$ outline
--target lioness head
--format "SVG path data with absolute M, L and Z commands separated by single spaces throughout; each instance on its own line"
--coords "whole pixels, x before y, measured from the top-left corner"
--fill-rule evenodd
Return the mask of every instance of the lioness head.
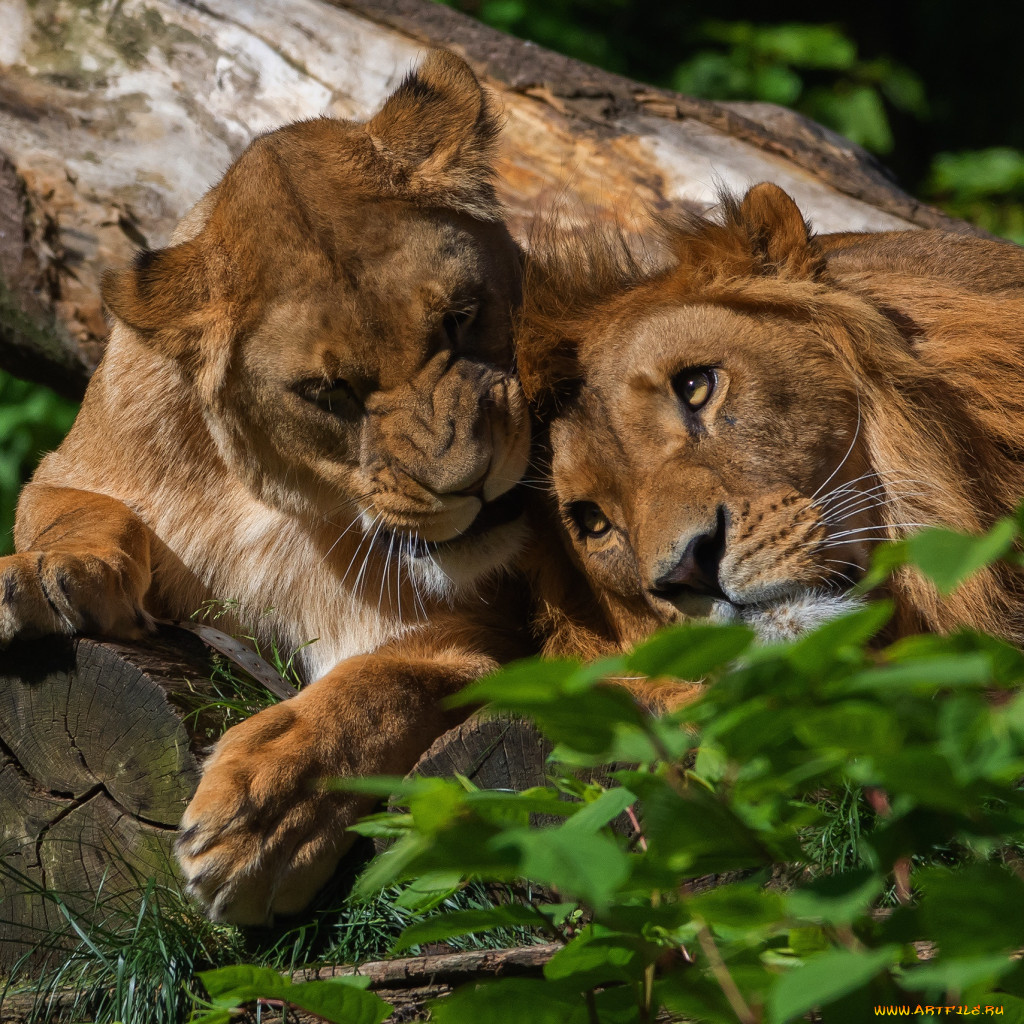
M 492 152 L 498 129 L 497 116 L 468 66 L 452 54 L 434 52 L 365 125 L 323 117 L 295 123 L 257 138 L 181 226 L 169 248 L 140 254 L 131 269 L 106 276 L 103 296 L 119 330 L 129 330 L 172 360 L 197 395 L 221 457 L 260 500 L 298 516 L 363 535 L 390 552 L 395 539 L 425 583 L 446 592 L 504 561 L 518 543 L 519 481 L 526 463 L 529 433 L 523 400 L 511 371 L 511 318 L 520 298 L 520 252 L 504 226 L 492 183 Z
M 670 230 L 668 266 L 646 270 L 615 246 L 592 239 L 530 267 L 519 349 L 523 386 L 547 420 L 554 495 L 572 553 L 623 642 L 635 640 L 655 626 L 689 615 L 748 622 L 767 640 L 789 637 L 856 605 L 849 591 L 863 577 L 875 543 L 936 523 L 972 531 L 987 527 L 1024 495 L 1019 390 L 1024 382 L 1024 306 L 1020 288 L 982 298 L 955 284 L 951 262 L 934 276 L 914 276 L 909 249 L 931 246 L 930 264 L 942 268 L 943 236 L 923 232 L 896 261 L 901 236 L 885 236 L 886 255 L 872 261 L 872 236 L 815 239 L 793 201 L 774 185 L 760 185 L 739 202 L 726 198 L 723 223 L 700 220 Z M 993 569 L 942 602 L 923 578 L 907 570 L 892 583 L 899 629 L 946 628 L 964 622 L 1023 638 L 1020 578 Z M 991 252 L 1024 265 L 1021 256 L 977 239 L 974 260 L 960 260 L 968 277 Z M 831 272 L 829 254 L 842 252 L 843 274 Z

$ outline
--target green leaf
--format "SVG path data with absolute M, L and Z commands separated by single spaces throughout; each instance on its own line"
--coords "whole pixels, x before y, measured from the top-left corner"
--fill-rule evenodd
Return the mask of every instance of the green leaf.
M 630 935 L 588 926 L 564 948 L 557 953 L 544 967 L 544 976 L 551 981 L 571 981 L 581 991 L 615 982 L 627 982 L 640 980 L 646 967 L 662 952 L 661 948 Z
M 861 648 L 884 628 L 892 616 L 894 606 L 888 601 L 873 601 L 865 606 L 826 623 L 793 643 L 785 653 L 789 661 L 808 675 L 819 676 L 840 659 L 846 659 L 851 656 L 862 657 Z
M 447 703 L 454 707 L 496 700 L 522 700 L 537 702 L 554 699 L 565 691 L 567 680 L 581 669 L 580 662 L 555 659 L 547 660 L 529 659 L 506 666 L 499 671 L 474 682 L 449 699 Z
M 912 990 L 929 990 L 939 993 L 962 989 L 980 982 L 993 983 L 1016 966 L 1014 961 L 1006 954 L 974 956 L 970 957 L 945 956 L 940 953 L 940 958 L 906 970 L 898 977 L 901 987 Z
M 840 949 L 833 950 L 812 959 L 782 976 L 771 990 L 768 1001 L 768 1024 L 781 1024 L 799 1017 L 816 1008 L 821 1008 L 868 983 L 873 977 L 896 960 L 900 948 L 896 946 L 887 946 L 880 949 L 863 952 Z
M 970 654 L 946 654 L 883 666 L 858 673 L 843 681 L 842 688 L 852 692 L 896 692 L 917 688 L 927 691 L 948 687 L 980 687 L 989 685 L 992 680 L 992 664 L 989 655 L 984 653 Z
M 358 878 L 353 888 L 353 894 L 359 898 L 366 898 L 405 877 L 405 873 L 412 862 L 430 848 L 429 838 L 417 833 L 410 833 L 373 859 Z
M 951 594 L 966 578 L 1005 555 L 1011 549 L 1017 534 L 1016 524 L 1012 518 L 1003 518 L 986 534 L 975 537 L 940 528 L 926 530 L 907 539 L 906 544 L 908 560 L 932 580 L 942 595 Z
M 755 933 L 764 929 L 773 929 L 781 925 L 784 916 L 782 895 L 764 889 L 762 884 L 747 882 L 735 882 L 714 888 L 707 892 L 686 900 L 686 905 L 693 917 L 704 921 L 716 932 L 726 929 L 734 932 Z
M 954 870 L 935 867 L 915 872 L 913 882 L 923 890 L 919 912 L 925 935 L 943 950 L 955 951 L 958 956 L 984 956 L 999 952 L 1009 952 L 1024 945 L 1024 881 L 998 864 L 976 863 Z
M 796 918 L 814 920 L 830 925 L 848 925 L 868 914 L 874 903 L 884 890 L 885 880 L 882 875 L 865 868 L 821 877 L 790 893 L 786 900 L 789 913 Z
M 456 892 L 460 887 L 462 876 L 459 872 L 449 871 L 430 871 L 418 876 L 409 883 L 395 901 L 395 906 L 421 913 L 429 911 Z
M 636 648 L 627 658 L 627 669 L 635 673 L 652 677 L 665 676 L 690 681 L 699 681 L 735 659 L 751 646 L 754 638 L 753 632 L 745 626 L 696 623 L 671 627 L 663 630 Z
M 588 1018 L 583 1000 L 571 984 L 557 983 L 539 979 L 503 979 L 464 985 L 446 998 L 430 1003 L 431 1021 L 435 1024 L 585 1024 Z
M 891 754 L 899 750 L 904 733 L 889 709 L 865 702 L 844 701 L 831 707 L 811 711 L 799 717 L 793 728 L 794 735 L 810 749 L 832 748 L 856 755 L 869 754 Z
M 493 840 L 493 846 L 499 851 L 518 850 L 520 874 L 528 879 L 555 887 L 562 895 L 587 900 L 594 907 L 603 908 L 631 872 L 629 858 L 614 841 L 600 833 L 590 835 L 584 843 L 579 833 L 563 828 L 509 830 Z
M 417 945 L 445 940 L 451 937 L 485 931 L 500 927 L 521 926 L 540 928 L 547 926 L 547 920 L 535 907 L 516 904 L 505 904 L 489 908 L 457 911 L 437 915 L 406 927 L 396 941 L 393 950 L 398 951 Z
M 225 1009 L 243 1006 L 258 999 L 279 999 L 305 1011 L 316 1014 L 333 1024 L 380 1024 L 394 1008 L 372 993 L 364 990 L 370 979 L 352 976 L 295 984 L 272 969 L 247 965 L 237 965 L 200 973 L 199 977 L 216 1009 Z
M 616 818 L 620 814 L 635 803 L 637 798 L 633 793 L 624 787 L 618 787 L 604 791 L 597 799 L 587 803 L 561 827 L 562 832 L 572 835 L 577 835 L 582 840 L 587 836 L 595 833 Z

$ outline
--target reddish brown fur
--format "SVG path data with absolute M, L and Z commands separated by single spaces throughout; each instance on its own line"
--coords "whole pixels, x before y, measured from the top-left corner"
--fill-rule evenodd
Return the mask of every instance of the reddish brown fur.
M 565 521 L 566 549 L 590 585 L 591 606 L 563 617 L 557 597 L 544 617 L 554 635 L 592 647 L 589 638 L 606 637 L 612 646 L 631 643 L 680 612 L 655 584 L 689 542 L 722 541 L 718 573 L 731 601 L 773 601 L 773 616 L 784 603 L 863 569 L 875 538 L 903 536 L 911 522 L 978 532 L 1015 508 L 1024 493 L 1024 252 L 1010 244 L 932 232 L 812 236 L 793 202 L 775 186 L 759 185 L 740 202 L 725 197 L 722 222 L 699 220 L 664 228 L 669 256 L 662 267 L 640 269 L 616 238 L 588 236 L 532 260 L 517 345 L 520 374 L 529 398 L 547 419 L 556 503 Z M 972 625 L 1024 643 L 1024 587 L 1017 571 L 1002 568 L 981 572 L 945 601 L 920 575 L 906 570 L 892 584 L 898 632 Z M 673 388 L 674 374 L 694 365 L 718 368 L 715 394 L 699 412 L 684 410 Z M 595 503 L 612 525 L 602 537 L 581 534 L 569 512 L 580 502 Z M 825 494 L 842 485 L 828 516 L 813 496 L 834 472 Z M 768 634 L 787 633 L 787 609 Z M 838 557 L 849 569 L 830 568 L 827 557 Z M 716 527 L 716 510 L 726 516 L 726 528 Z

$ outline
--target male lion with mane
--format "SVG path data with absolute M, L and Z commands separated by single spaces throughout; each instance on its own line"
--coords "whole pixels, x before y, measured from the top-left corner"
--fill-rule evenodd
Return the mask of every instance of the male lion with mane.
M 741 202 L 725 196 L 722 220 L 697 219 L 665 229 L 668 265 L 645 268 L 617 238 L 592 234 L 531 257 L 516 349 L 524 389 L 546 424 L 553 494 L 569 554 L 589 584 L 589 597 L 572 595 L 538 565 L 539 591 L 550 590 L 546 623 L 549 650 L 629 646 L 662 624 L 695 616 L 748 623 L 767 641 L 791 637 L 857 605 L 850 588 L 864 576 L 874 544 L 933 524 L 976 533 L 1012 511 L 1024 495 L 1024 250 L 1009 243 L 932 231 L 814 236 L 790 196 L 767 182 L 752 188 Z M 979 572 L 947 599 L 911 568 L 900 570 L 887 589 L 896 606 L 891 635 L 966 625 L 1024 643 L 1024 581 L 1019 570 L 1002 565 Z
M 499 621 L 493 574 L 510 563 L 525 537 L 518 483 L 528 460 L 529 417 L 512 369 L 511 321 L 520 297 L 521 254 L 504 226 L 491 179 L 497 116 L 468 66 L 452 54 L 434 52 L 365 125 L 323 117 L 286 126 L 256 139 L 182 223 L 168 248 L 140 254 L 131 268 L 106 275 L 103 295 L 114 321 L 110 342 L 69 437 L 42 464 L 20 501 L 15 536 L 18 554 L 0 560 L 0 645 L 20 635 L 84 632 L 131 639 L 145 633 L 154 617 L 187 618 L 209 599 L 237 598 L 237 620 L 293 649 L 315 638 L 297 657 L 312 686 L 230 730 L 216 746 L 183 821 L 177 849 L 186 878 L 215 918 L 255 924 L 303 906 L 328 876 L 351 839 L 344 830 L 368 806 L 364 798 L 326 794 L 314 785 L 321 776 L 403 772 L 455 719 L 437 701 L 524 648 L 514 626 Z

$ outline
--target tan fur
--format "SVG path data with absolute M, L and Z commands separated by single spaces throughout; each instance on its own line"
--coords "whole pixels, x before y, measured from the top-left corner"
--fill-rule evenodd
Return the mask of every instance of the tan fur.
M 178 855 L 190 884 L 217 917 L 255 924 L 307 901 L 350 841 L 343 830 L 367 801 L 325 795 L 311 784 L 319 777 L 348 773 L 406 771 L 447 722 L 435 700 L 524 647 L 493 610 L 509 600 L 489 579 L 511 561 L 526 535 L 513 490 L 526 465 L 529 435 L 525 404 L 511 370 L 511 318 L 519 297 L 521 256 L 502 223 L 491 180 L 496 117 L 469 67 L 451 54 L 433 53 L 366 125 L 323 118 L 290 125 L 256 139 L 180 226 L 169 248 L 141 255 L 132 268 L 106 275 L 103 294 L 114 320 L 110 345 L 69 438 L 42 465 L 21 499 L 16 530 L 17 555 L 0 561 L 0 644 L 19 634 L 84 631 L 134 638 L 156 617 L 187 617 L 212 598 L 238 602 L 228 629 L 245 624 L 287 649 L 305 644 L 298 661 L 311 685 L 296 700 L 232 729 L 217 747 L 184 820 Z
M 554 494 L 552 515 L 562 521 L 567 552 L 589 585 L 575 588 L 571 613 L 560 601 L 542 599 L 550 649 L 627 645 L 666 622 L 693 615 L 750 623 L 768 640 L 794 635 L 855 605 L 847 591 L 862 575 L 876 542 L 935 524 L 978 533 L 1012 510 L 1024 495 L 1024 251 L 1010 244 L 932 232 L 813 236 L 793 201 L 774 185 L 755 186 L 741 202 L 725 196 L 723 218 L 665 226 L 668 255 L 662 266 L 642 268 L 615 238 L 588 236 L 534 258 L 529 270 L 517 352 L 523 386 L 546 422 Z M 1018 571 L 1000 567 L 980 573 L 945 601 L 918 573 L 903 570 L 892 584 L 896 633 L 970 625 L 1024 643 L 1024 584 Z M 682 399 L 686 380 L 704 368 L 715 375 L 713 392 L 702 409 L 690 410 Z M 536 558 L 535 577 L 542 595 L 557 585 L 542 569 L 547 557 Z M 595 524 L 593 504 L 610 524 L 600 535 L 585 529 L 580 516 Z

